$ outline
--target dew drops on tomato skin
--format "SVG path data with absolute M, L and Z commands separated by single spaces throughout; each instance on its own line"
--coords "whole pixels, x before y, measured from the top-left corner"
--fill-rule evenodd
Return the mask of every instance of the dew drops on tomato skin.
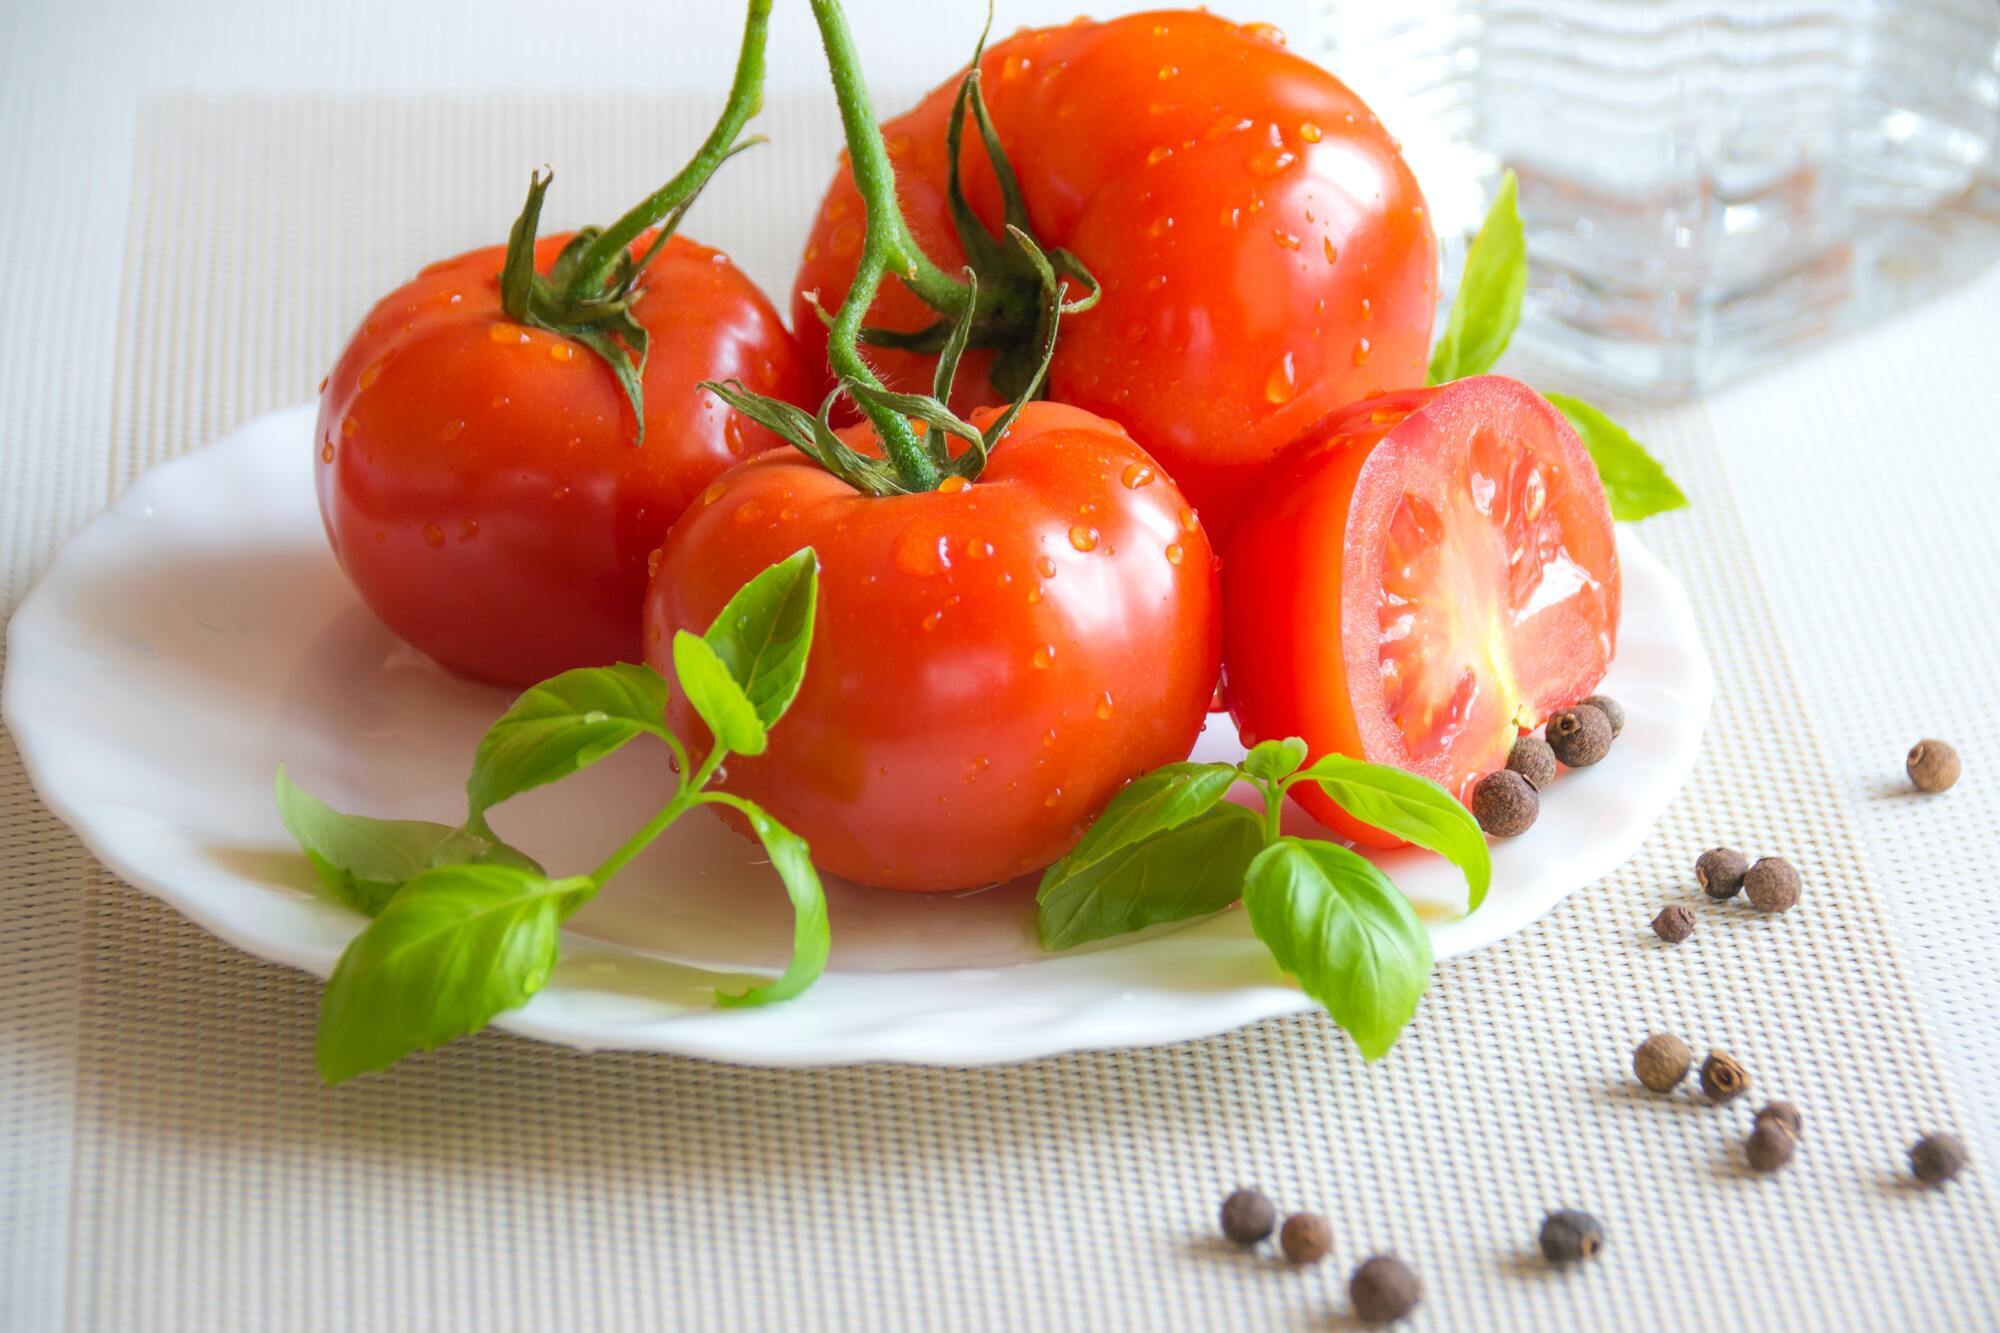
M 1108 720 L 1113 716 L 1115 705 L 1111 694 L 1108 690 L 1102 693 L 1094 709 L 1095 716 L 1100 720 Z
M 1057 573 L 1057 567 L 1055 561 L 1047 555 L 1039 556 L 1035 566 L 1038 573 L 1045 579 L 1050 579 L 1055 577 Z
M 1167 544 L 1164 552 L 1169 564 L 1177 566 L 1184 561 L 1185 551 L 1181 544 L 1176 542 Z
M 462 517 L 458 537 L 461 543 L 471 541 L 476 538 L 479 532 L 479 525 L 477 520 L 470 516 Z
M 1026 599 L 1029 605 L 1037 605 L 1041 603 L 1044 597 L 1043 589 L 1038 585 L 1028 591 Z
M 892 547 L 892 559 L 899 572 L 918 577 L 930 577 L 942 573 L 951 567 L 947 538 L 919 524 L 912 524 L 897 536 Z
M 442 548 L 445 542 L 445 535 L 441 527 L 436 522 L 426 523 L 422 531 L 422 537 L 426 544 L 435 549 Z
M 561 362 L 568 362 L 574 359 L 576 348 L 571 342 L 558 340 L 550 343 L 549 348 L 549 353 L 552 359 Z
M 967 560 L 980 561 L 992 558 L 997 551 L 991 540 L 975 539 L 964 543 L 962 548 Z M 1002 582 L 1011 581 L 1011 576 L 1003 575 Z
M 1171 64 L 1165 64 L 1158 69 L 1157 77 L 1163 81 L 1173 79 L 1179 75 L 1180 71 L 1178 66 Z
M 329 435 L 323 443 L 320 453 L 320 458 L 323 463 L 331 463 L 335 456 L 335 447 L 332 439 Z
M 505 321 L 498 321 L 488 327 L 488 336 L 491 341 L 500 344 L 525 344 L 531 341 L 529 331 L 522 326 Z
M 1270 367 L 1265 384 L 1265 399 L 1273 405 L 1288 403 L 1296 394 L 1296 372 L 1293 354 L 1288 351 Z
M 373 387 L 380 377 L 386 357 L 373 363 L 363 369 L 358 376 L 357 383 L 358 390 L 365 391 Z
M 1251 175 L 1262 178 L 1273 177 L 1282 173 L 1297 161 L 1297 155 L 1289 147 L 1273 146 L 1262 149 L 1250 156 L 1245 165 Z
M 932 611 L 925 616 L 921 622 L 924 630 L 929 631 L 935 630 L 942 621 L 943 615 L 942 611 Z
M 663 557 L 663 549 L 656 548 L 648 554 L 646 563 L 648 578 L 656 576 Z
M 1159 145 L 1149 151 L 1145 160 L 1148 166 L 1157 165 L 1173 155 L 1173 147 L 1166 145 Z
M 1093 550 L 1099 545 L 1099 533 L 1096 528 L 1079 522 L 1071 527 L 1068 534 L 1070 543 L 1078 552 L 1088 552 Z
M 1055 645 L 1046 643 L 1037 647 L 1034 651 L 1031 658 L 1033 666 L 1037 669 L 1047 669 L 1053 664 L 1056 654 Z
M 708 486 L 701 494 L 700 501 L 704 506 L 712 505 L 728 491 L 727 483 L 717 481 Z
M 967 478 L 961 475 L 951 475 L 942 480 L 937 487 L 938 492 L 944 494 L 954 494 L 966 490 L 971 483 Z
M 733 518 L 737 524 L 746 525 L 759 521 L 763 516 L 764 512 L 761 504 L 755 498 L 746 501 L 736 509 Z
M 1132 462 L 1121 472 L 1121 482 L 1126 488 L 1136 490 L 1153 482 L 1156 475 L 1154 469 L 1145 463 Z
M 1363 337 L 1357 341 L 1353 351 L 1353 362 L 1357 367 L 1366 363 L 1372 349 L 1370 339 Z
M 1310 121 L 1305 121 L 1299 125 L 1298 130 L 1299 138 L 1308 143 L 1316 143 L 1321 141 L 1324 133 L 1318 125 Z
M 323 395 L 330 381 L 330 374 L 322 377 L 318 385 L 317 392 Z
M 1330 237 L 1323 237 L 1322 248 L 1325 260 L 1329 265 L 1338 263 L 1338 249 Z
M 454 419 L 445 423 L 441 430 L 442 438 L 447 441 L 455 440 L 464 432 L 465 424 L 463 420 Z
M 1164 289 L 1168 284 L 1168 277 L 1163 274 L 1154 274 L 1147 279 L 1145 286 L 1146 292 L 1157 292 Z
M 1280 227 L 1273 226 L 1273 233 L 1274 239 L 1280 248 L 1292 251 L 1298 251 L 1301 247 L 1301 240 L 1299 236 Z
M 1190 532 L 1195 531 L 1199 524 L 1199 518 L 1197 512 L 1191 507 L 1184 505 L 1178 511 L 1178 520 L 1183 530 Z
M 340 427 L 340 432 L 343 438 L 351 438 L 356 435 L 359 429 L 359 422 L 354 416 L 350 415 L 343 418 Z
M 1272 23 L 1259 21 L 1247 23 L 1239 26 L 1238 31 L 1245 36 L 1283 49 L 1289 44 L 1284 31 Z

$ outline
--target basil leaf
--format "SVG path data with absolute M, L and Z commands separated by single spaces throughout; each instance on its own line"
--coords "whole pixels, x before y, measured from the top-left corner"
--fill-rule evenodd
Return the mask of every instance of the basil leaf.
M 322 997 L 316 1046 L 319 1071 L 329 1085 L 386 1066 L 412 1051 L 428 1050 L 482 1027 L 499 1013 L 522 1005 L 545 984 L 557 960 L 559 922 L 596 892 L 588 878 L 557 880 L 506 865 L 440 867 L 424 871 L 408 882 L 341 956 Z
M 703 636 L 750 702 L 758 720 L 766 729 L 776 723 L 793 701 L 803 678 L 813 633 L 819 564 L 816 552 L 809 546 L 764 570 L 736 593 Z
M 1689 500 L 1656 459 L 1623 428 L 1597 408 L 1575 397 L 1549 392 L 1543 396 L 1561 411 L 1582 439 L 1597 468 L 1614 520 L 1636 521 L 1661 512 L 1687 507 Z
M 1223 802 L 1197 816 L 1146 839 L 1125 844 L 1072 873 L 1046 875 L 1037 893 L 1037 931 L 1042 948 L 1053 951 L 1167 922 L 1221 911 L 1243 894 L 1246 872 L 1263 843 L 1262 823 L 1249 809 Z
M 1528 276 L 1524 231 L 1517 200 L 1518 185 L 1513 170 L 1504 172 L 1498 192 L 1480 229 L 1468 249 L 1463 274 L 1443 334 L 1432 354 L 1427 384 L 1435 385 L 1486 372 L 1503 354 L 1519 322 Z
M 403 883 L 429 868 L 451 864 L 495 863 L 539 872 L 540 866 L 507 844 L 467 830 L 425 821 L 380 819 L 342 813 L 294 784 L 281 764 L 275 780 L 276 803 L 283 823 L 305 854 L 325 888 L 344 905 L 370 916 L 378 914 Z
M 1441 855 L 1463 872 L 1468 888 L 1468 912 L 1478 908 L 1487 894 L 1491 878 L 1490 847 L 1474 816 L 1437 783 L 1400 769 L 1361 761 L 1339 754 L 1325 755 L 1290 781 L 1313 781 L 1343 810 L 1360 820 Z
M 1076 872 L 1116 850 L 1182 824 L 1216 805 L 1240 776 L 1232 765 L 1183 762 L 1165 765 L 1134 780 L 1113 797 L 1068 855 L 1045 871 L 1043 885 Z
M 1280 781 L 1296 771 L 1304 761 L 1308 752 L 1306 744 L 1301 738 L 1293 737 L 1280 740 L 1263 741 L 1252 747 L 1240 766 L 1242 771 L 1251 777 L 1271 781 Z
M 793 952 L 785 971 L 776 979 L 736 994 L 717 991 L 717 1004 L 726 1007 L 750 1007 L 789 999 L 803 992 L 822 974 L 830 951 L 830 928 L 823 888 L 811 860 L 807 843 L 751 802 L 719 793 L 711 798 L 740 810 L 765 848 L 788 893 L 794 908 Z
M 604 667 L 572 669 L 529 688 L 489 729 L 479 744 L 466 788 L 470 812 L 476 819 L 491 807 L 532 788 L 552 782 L 593 764 L 641 733 L 667 737 L 664 715 L 668 697 L 666 681 L 649 666 L 620 663 Z
M 681 688 L 708 727 L 716 743 L 729 751 L 746 755 L 761 754 L 769 738 L 752 702 L 714 648 L 705 640 L 684 630 L 677 632 L 673 644 L 673 662 Z
M 1402 894 L 1373 864 L 1346 848 L 1327 842 L 1283 837 L 1261 852 L 1248 868 L 1244 899 L 1254 931 L 1270 948 L 1277 961 L 1353 1037 L 1366 1059 L 1378 1059 L 1392 1047 L 1429 984 L 1433 961 L 1429 936 Z

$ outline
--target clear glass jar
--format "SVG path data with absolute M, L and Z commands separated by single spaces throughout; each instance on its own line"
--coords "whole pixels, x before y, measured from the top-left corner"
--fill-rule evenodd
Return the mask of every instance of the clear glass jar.
M 1517 171 L 1533 273 L 1522 339 L 1541 357 L 1628 389 L 1679 397 L 1732 377 L 1803 342 L 1883 315 L 1965 277 L 2000 255 L 2000 2 L 1986 0 L 1319 0 L 1311 51 L 1361 94 L 1405 144 L 1448 249 L 1471 233 L 1502 167 Z

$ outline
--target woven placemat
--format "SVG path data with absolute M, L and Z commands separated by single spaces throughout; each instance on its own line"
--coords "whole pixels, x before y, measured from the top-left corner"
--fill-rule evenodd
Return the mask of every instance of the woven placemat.
M 2000 1224 L 1978 1173 L 1941 1192 L 1906 1185 L 1901 1154 L 1919 1131 L 1956 1123 L 1949 1094 L 1772 623 L 1701 413 L 1639 419 L 1697 505 L 1647 525 L 1646 538 L 1686 581 L 1718 670 L 1719 694 L 1702 767 L 1637 858 L 1504 945 L 1444 965 L 1412 1031 L 1387 1061 L 1368 1068 L 1326 1019 L 1284 1019 L 1187 1045 L 972 1071 L 877 1067 L 767 1072 L 665 1057 L 579 1054 L 490 1033 L 331 1092 L 311 1072 L 316 981 L 238 954 L 107 876 L 33 799 L 11 746 L 0 741 L 0 1129 L 17 1281 L 66 1265 L 61 1308 L 28 1310 L 26 1324 L 89 1327 L 1177 1327 L 1322 1325 L 1343 1318 L 1346 1271 L 1369 1250 L 1395 1248 L 1425 1276 L 1428 1326 L 1976 1327 L 2000 1324 Z M 117 347 L 115 428 L 100 453 L 59 455 L 17 438 L 0 453 L 0 515 L 15 535 L 31 514 L 87 511 L 146 466 L 208 440 L 247 415 L 306 397 L 366 303 L 427 259 L 499 236 L 536 162 L 558 165 L 550 225 L 600 218 L 674 163 L 638 161 L 615 130 L 643 124 L 676 146 L 695 140 L 707 109 L 675 98 L 427 101 L 174 97 L 145 108 Z M 835 140 L 828 106 L 777 100 L 760 126 L 777 141 L 733 166 L 689 223 L 773 288 L 784 283 Z M 1214 1238 L 1214 1207 L 1230 1186 L 1250 1181 L 1332 1220 L 1334 1259 L 1305 1272 L 1234 1252 Z M 1653 1029 L 1732 1050 L 1754 1071 L 1754 1095 L 1721 1109 L 1639 1092 L 1627 1072 L 1631 1047 Z M 1698 849 L 1722 841 L 1790 856 L 1807 876 L 1806 900 L 1781 920 L 1703 904 L 1686 874 Z M 1788 1171 L 1759 1179 L 1739 1163 L 1751 1112 L 1767 1092 L 1805 1107 L 1806 1141 Z M 1611 1245 L 1587 1271 L 1552 1274 L 1533 1255 L 1539 1217 L 1568 1203 L 1604 1218 Z M 55 536 L 47 523 L 1 547 L 9 610 Z M 1695 939 L 1669 951 L 1645 930 L 1658 906 L 1678 899 L 1702 911 Z M 0 394 L 62 396 L 71 368 L 0 369 Z

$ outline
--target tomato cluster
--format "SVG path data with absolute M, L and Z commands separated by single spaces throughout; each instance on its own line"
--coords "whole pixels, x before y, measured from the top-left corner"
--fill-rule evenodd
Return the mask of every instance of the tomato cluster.
M 755 105 L 740 84 L 715 135 L 682 178 L 607 231 L 535 239 L 541 178 L 510 243 L 433 265 L 371 309 L 325 384 L 315 445 L 322 510 L 334 551 L 366 601 L 395 631 L 458 673 L 519 686 L 568 667 L 646 658 L 668 675 L 675 632 L 706 627 L 749 576 L 809 545 L 819 554 L 819 619 L 801 692 L 763 754 L 734 757 L 717 781 L 803 834 L 824 869 L 892 889 L 947 890 L 1003 881 L 1058 859 L 1128 780 L 1189 753 L 1219 681 L 1246 740 L 1300 735 L 1313 749 L 1395 763 L 1458 789 L 1501 764 L 1513 735 L 1594 687 L 1612 652 L 1620 590 L 1608 514 L 1589 457 L 1561 415 L 1525 387 L 1489 376 L 1424 390 L 1437 252 L 1420 192 L 1391 137 L 1351 91 L 1261 27 L 1178 10 L 1022 32 L 985 50 L 972 68 L 879 129 L 868 115 L 836 3 L 816 0 L 853 152 L 824 196 L 793 287 L 792 330 L 724 255 L 669 232 Z M 1355 838 L 1381 840 L 1305 787 L 1301 799 Z M 703 734 L 689 702 L 675 693 L 667 719 L 677 735 Z

